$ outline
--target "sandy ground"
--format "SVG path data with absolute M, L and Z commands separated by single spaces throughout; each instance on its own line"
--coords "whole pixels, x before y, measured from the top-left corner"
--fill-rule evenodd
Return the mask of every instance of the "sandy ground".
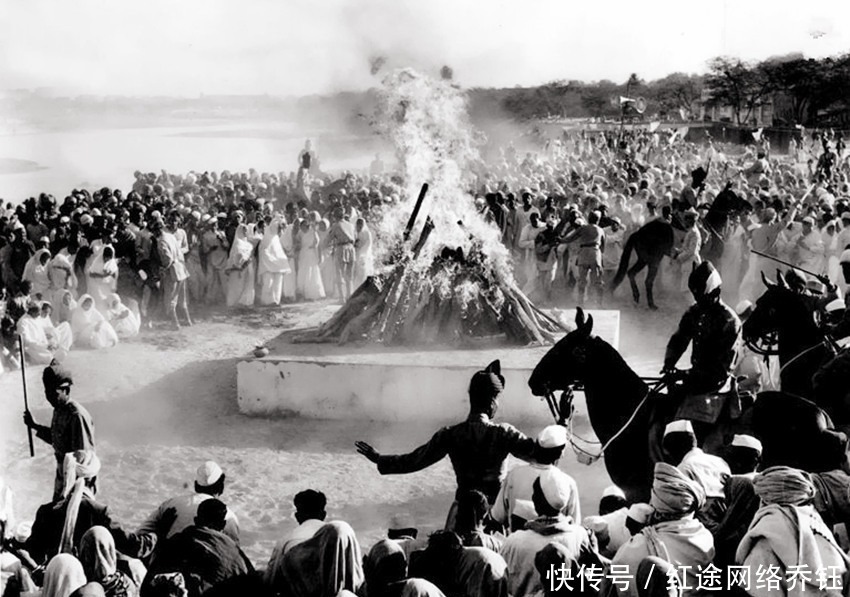
M 191 329 L 178 332 L 156 330 L 108 351 L 72 351 L 67 362 L 75 377 L 73 396 L 88 408 L 95 420 L 99 454 L 103 463 L 100 498 L 109 505 L 117 519 L 132 529 L 154 508 L 168 497 L 189 491 L 195 468 L 207 458 L 219 462 L 229 478 L 224 499 L 240 518 L 243 547 L 255 563 L 264 567 L 274 543 L 294 527 L 291 500 L 296 492 L 309 487 L 325 491 L 329 500 L 329 516 L 349 521 L 366 547 L 382 536 L 391 515 L 407 513 L 424 532 L 441 527 L 454 491 L 454 478 L 447 459 L 425 471 L 411 475 L 381 477 L 372 465 L 354 452 L 354 440 L 365 439 L 384 452 L 406 451 L 431 437 L 433 425 L 252 418 L 239 414 L 236 404 L 236 363 L 254 348 L 285 332 L 317 325 L 331 314 L 336 305 L 326 302 L 205 318 Z M 14 371 L 0 377 L 0 472 L 15 491 L 18 519 L 30 519 L 38 506 L 50 499 L 54 469 L 52 449 L 36 439 L 36 458 L 27 458 L 26 433 L 21 421 L 22 395 L 20 374 Z M 620 350 L 641 373 L 654 374 L 660 365 L 664 345 L 681 310 L 670 308 L 657 314 L 622 303 Z M 583 513 L 595 513 L 601 491 L 610 482 L 601 462 L 587 468 L 567 453 L 560 466 L 576 478 L 580 488 Z M 37 420 L 48 424 L 51 411 L 43 396 L 39 370 L 28 371 L 31 407 Z M 578 430 L 584 437 L 592 434 L 588 428 Z M 539 430 L 518 426 L 530 434 Z

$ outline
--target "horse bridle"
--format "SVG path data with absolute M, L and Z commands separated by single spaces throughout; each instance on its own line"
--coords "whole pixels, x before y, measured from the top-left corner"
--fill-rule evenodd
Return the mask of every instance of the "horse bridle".
M 745 345 L 754 353 L 765 357 L 776 356 L 779 354 L 778 345 L 778 331 L 773 331 L 762 334 L 755 338 L 744 338 Z
M 565 425 L 570 422 L 575 410 L 573 402 L 575 391 L 584 391 L 584 385 L 577 381 L 568 382 L 566 388 L 562 390 L 560 401 L 555 397 L 555 393 L 549 388 L 547 383 L 544 387 L 544 392 L 543 397 L 547 404 L 556 423 L 560 425 Z M 568 410 L 565 414 L 564 410 Z
M 544 389 L 544 397 L 557 424 L 565 426 L 567 430 L 568 441 L 580 462 L 589 466 L 603 456 L 608 447 L 630 426 L 650 396 L 657 395 L 668 383 L 668 377 L 641 377 L 640 379 L 649 385 L 645 395 L 636 407 L 630 416 L 617 432 L 613 434 L 609 440 L 603 444 L 599 441 L 583 438 L 573 431 L 573 415 L 575 411 L 574 396 L 575 391 L 584 391 L 583 383 L 576 381 L 567 382 L 566 386 L 562 393 L 560 402 L 556 399 L 553 391 L 545 384 Z M 602 445 L 596 453 L 591 452 L 579 445 L 576 440 L 588 445 Z M 563 405 L 569 412 L 565 418 Z

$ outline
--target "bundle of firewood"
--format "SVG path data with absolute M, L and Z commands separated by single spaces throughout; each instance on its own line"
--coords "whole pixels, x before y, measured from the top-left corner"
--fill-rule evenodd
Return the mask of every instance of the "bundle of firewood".
M 382 273 L 369 277 L 352 295 L 333 317 L 313 332 L 295 339 L 300 342 L 333 342 L 342 344 L 354 341 L 363 341 L 393 345 L 456 344 L 475 338 L 501 338 L 515 344 L 545 344 L 554 342 L 566 330 L 560 323 L 533 305 L 512 280 L 498 274 L 490 267 L 480 244 L 472 238 L 471 248 L 465 253 L 461 248 L 441 247 L 432 262 L 424 267 L 419 262 L 420 256 L 434 229 L 434 223 L 428 217 L 415 245 L 410 246 L 408 241 L 428 186 L 425 184 L 408 223 L 401 243 Z

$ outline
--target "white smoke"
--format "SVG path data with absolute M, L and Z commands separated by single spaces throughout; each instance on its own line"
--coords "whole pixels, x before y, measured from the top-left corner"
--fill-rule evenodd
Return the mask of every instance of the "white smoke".
M 444 247 L 461 248 L 465 256 L 476 255 L 488 277 L 494 275 L 497 281 L 513 282 L 509 253 L 501 241 L 499 229 L 485 222 L 469 193 L 476 180 L 472 170 L 479 159 L 477 134 L 468 119 L 466 95 L 449 81 L 429 77 L 410 69 L 399 69 L 387 74 L 382 83 L 376 126 L 393 145 L 404 176 L 405 193 L 399 202 L 390 206 L 382 218 L 377 235 L 380 239 L 379 256 L 385 261 L 398 246 L 422 184 L 428 182 L 429 189 L 411 236 L 411 243 L 415 244 L 428 216 L 436 226 L 413 268 L 422 271 L 429 268 Z M 447 288 L 444 283 L 440 293 L 463 295 L 462 302 L 476 293 L 474 288 Z M 447 280 L 434 280 L 438 287 Z

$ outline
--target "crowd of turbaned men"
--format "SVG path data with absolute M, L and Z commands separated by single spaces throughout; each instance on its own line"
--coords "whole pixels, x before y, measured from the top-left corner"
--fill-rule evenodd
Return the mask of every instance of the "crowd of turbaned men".
M 845 595 L 849 561 L 845 534 L 838 532 L 850 511 L 850 477 L 840 469 L 819 475 L 781 466 L 760 470 L 761 444 L 754 436 L 735 435 L 723 458 L 706 454 L 698 446 L 691 422 L 677 419 L 666 426 L 663 441 L 664 461 L 656 464 L 649 503 L 629 503 L 618 486 L 605 488 L 596 513 L 582 517 L 577 482 L 558 466 L 569 440 L 566 427 L 552 424 L 530 438 L 511 425 L 493 421 L 505 383 L 498 360 L 473 375 L 469 387 L 469 416 L 458 424 L 442 428 L 424 445 L 405 455 L 383 455 L 362 441 L 356 449 L 385 475 L 419 471 L 449 456 L 456 475 L 457 489 L 444 529 L 423 537 L 410 519 L 394 516 L 383 538 L 364 551 L 349 523 L 327 519 L 325 494 L 309 488 L 294 495 L 296 528 L 277 543 L 267 562 L 251 562 L 241 548 L 237 514 L 227 506 L 226 474 L 214 461 L 199 463 L 192 492 L 175 496 L 155 507 L 140 528 L 131 529 L 114 518 L 98 496 L 99 461 L 92 417 L 72 396 L 73 374 L 56 362 L 43 370 L 44 392 L 54 412 L 50 426 L 41 424 L 27 411 L 24 422 L 56 452 L 56 474 L 52 500 L 38 508 L 33 522 L 15 522 L 14 484 L 0 484 L 3 596 L 155 596 L 242 595 L 408 597 L 416 596 L 691 595 Z M 509 454 L 526 462 L 505 472 Z

